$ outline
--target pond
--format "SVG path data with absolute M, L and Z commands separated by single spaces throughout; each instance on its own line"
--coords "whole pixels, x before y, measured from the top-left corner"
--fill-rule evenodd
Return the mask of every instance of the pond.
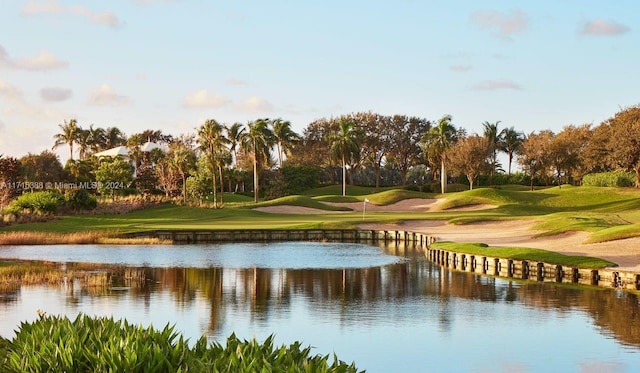
M 60 263 L 47 265 L 69 272 L 110 275 L 108 284 L 96 285 L 80 277 L 55 285 L 35 285 L 0 288 L 0 335 L 10 339 L 22 321 L 37 319 L 37 310 L 74 317 L 80 312 L 126 318 L 132 322 L 161 327 L 169 323 L 193 341 L 205 334 L 209 339 L 222 341 L 233 332 L 241 338 L 262 340 L 275 333 L 278 345 L 299 340 L 314 347 L 312 352 L 322 354 L 336 353 L 338 357 L 370 372 L 471 371 L 510 371 L 531 372 L 541 370 L 632 372 L 640 365 L 640 304 L 636 294 L 611 290 L 555 284 L 511 281 L 444 269 L 426 260 L 422 253 L 404 249 L 375 247 L 359 244 L 295 243 L 157 246 L 98 246 L 0 247 L 0 260 L 10 259 Z

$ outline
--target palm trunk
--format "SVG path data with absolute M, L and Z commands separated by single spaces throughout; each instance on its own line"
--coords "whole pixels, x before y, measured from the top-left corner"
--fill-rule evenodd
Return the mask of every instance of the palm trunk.
M 441 162 L 441 193 L 446 193 L 447 179 L 446 171 L 445 162 L 443 159 Z
M 224 206 L 224 188 L 223 177 L 223 173 L 221 165 L 218 165 L 219 174 L 220 178 L 220 183 L 221 187 L 220 194 L 220 208 L 223 208 Z
M 258 192 L 259 190 L 258 185 L 257 162 L 257 152 L 254 147 L 254 150 L 254 177 L 254 203 L 258 203 Z
M 212 184 L 213 198 L 213 200 L 214 208 L 217 208 L 217 187 L 215 169 L 213 163 L 211 163 Z
M 342 195 L 345 196 L 346 196 L 346 163 L 344 155 L 343 155 L 342 159 L 343 179 L 342 177 L 343 181 Z

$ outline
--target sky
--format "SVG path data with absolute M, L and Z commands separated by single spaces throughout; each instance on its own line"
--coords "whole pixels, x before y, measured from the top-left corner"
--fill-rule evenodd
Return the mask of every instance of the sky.
M 384 1 L 292 1 L 116 0 L 112 1 L 64 0 L 0 0 L 0 154 L 18 157 L 52 148 L 59 125 L 75 117 L 82 128 L 118 126 L 126 135 L 157 128 L 168 134 L 192 133 L 209 118 L 228 124 L 266 117 L 288 119 L 299 134 L 312 120 L 361 111 L 371 111 L 387 115 L 402 114 L 436 120 L 449 113 L 454 125 L 481 134 L 483 122 L 501 121 L 499 128 L 512 127 L 526 133 L 547 129 L 559 132 L 564 126 L 603 122 L 624 107 L 640 104 L 640 76 L 637 68 L 640 57 L 640 39 L 636 23 L 640 2 L 629 0 L 607 2 L 598 0 L 481 1 L 473 0 L 426 1 L 408 0 Z M 69 157 L 67 146 L 56 149 L 63 162 Z

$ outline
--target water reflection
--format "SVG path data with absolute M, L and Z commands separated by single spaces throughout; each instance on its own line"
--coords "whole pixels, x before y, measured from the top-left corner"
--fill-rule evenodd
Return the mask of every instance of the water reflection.
M 387 265 L 361 268 L 288 269 L 276 268 L 169 268 L 100 265 L 87 272 L 85 263 L 58 265 L 68 278 L 61 285 L 38 285 L 0 288 L 0 335 L 8 337 L 20 322 L 40 308 L 52 313 L 65 313 L 73 316 L 78 312 L 126 317 L 132 322 L 177 323 L 178 329 L 194 340 L 204 333 L 210 338 L 223 339 L 234 331 L 247 338 L 275 332 L 286 342 L 297 339 L 325 348 L 322 353 L 337 352 L 342 359 L 346 351 L 358 351 L 343 358 L 355 359 L 359 366 L 375 372 L 387 360 L 382 351 L 424 364 L 426 360 L 433 365 L 439 357 L 416 356 L 426 346 L 444 349 L 431 354 L 443 354 L 454 345 L 457 351 L 479 361 L 487 360 L 487 370 L 497 370 L 490 363 L 500 356 L 498 347 L 507 349 L 532 343 L 544 352 L 524 351 L 518 361 L 504 360 L 505 366 L 523 364 L 527 370 L 548 353 L 543 347 L 573 354 L 566 358 L 574 365 L 585 358 L 596 364 L 620 364 L 627 369 L 630 361 L 639 360 L 640 334 L 639 300 L 637 294 L 603 289 L 545 283 L 517 282 L 449 270 L 423 259 L 419 252 L 399 251 L 404 259 Z M 563 349 L 563 343 L 590 343 L 613 338 L 625 348 L 622 361 L 607 361 L 611 355 L 620 358 L 619 346 L 597 347 L 598 351 L 579 348 Z M 97 285 L 89 279 L 90 274 L 108 274 L 108 286 Z M 608 350 L 614 351 L 599 360 L 597 353 Z M 79 277 L 70 277 L 69 273 L 84 273 Z M 368 352 L 352 345 L 367 346 Z M 418 366 L 413 365 L 404 367 L 411 371 Z

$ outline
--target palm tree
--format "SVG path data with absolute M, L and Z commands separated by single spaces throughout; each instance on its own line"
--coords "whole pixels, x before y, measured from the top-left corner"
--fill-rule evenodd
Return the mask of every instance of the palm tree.
M 96 128 L 92 127 L 95 125 L 91 124 L 88 130 L 90 134 L 90 148 L 93 153 L 99 152 L 102 149 L 104 149 L 106 142 L 106 133 L 104 129 L 100 127 Z
M 254 189 L 254 203 L 258 201 L 259 186 L 258 167 L 260 163 L 266 162 L 270 155 L 269 152 L 272 145 L 274 136 L 269 127 L 269 119 L 257 119 L 259 120 L 248 122 L 247 127 L 248 131 L 242 135 L 241 147 L 248 153 L 251 153 L 253 157 Z
M 486 121 L 482 124 L 484 131 L 484 137 L 488 143 L 491 156 L 490 159 L 490 167 L 489 184 L 493 186 L 493 177 L 497 164 L 497 152 L 499 149 L 502 142 L 503 132 L 498 130 L 499 121 L 492 123 Z
M 230 126 L 225 126 L 226 138 L 228 139 L 230 151 L 233 155 L 233 160 L 237 166 L 237 147 L 241 142 L 244 133 L 245 133 L 246 129 L 243 124 L 237 122 Z
M 518 151 L 523 142 L 525 138 L 523 133 L 515 131 L 514 127 L 502 129 L 502 139 L 501 150 L 507 153 L 509 158 L 508 173 L 511 176 L 511 167 L 514 154 L 518 153 Z
M 58 124 L 62 132 L 54 135 L 55 143 L 52 149 L 55 149 L 61 145 L 68 144 L 70 149 L 70 159 L 73 159 L 73 145 L 77 140 L 80 129 L 77 124 L 77 119 L 70 119 L 68 123 L 65 119 L 64 124 Z
M 104 145 L 105 149 L 109 149 L 124 145 L 126 142 L 126 136 L 122 133 L 120 129 L 116 127 L 108 127 L 105 131 L 105 143 Z
M 183 193 L 183 203 L 186 204 L 186 179 L 190 172 L 190 170 L 194 168 L 195 160 L 195 156 L 192 150 L 186 146 L 182 144 L 177 144 L 174 148 L 170 153 L 169 163 L 169 167 L 176 171 L 182 178 Z
M 197 141 L 200 145 L 200 149 L 206 157 L 211 170 L 212 178 L 214 208 L 218 208 L 217 199 L 217 187 L 215 169 L 217 165 L 220 176 L 221 192 L 221 208 L 224 202 L 222 182 L 223 184 L 222 167 L 224 162 L 224 158 L 223 154 L 226 150 L 226 145 L 229 141 L 223 136 L 223 126 L 213 119 L 208 119 L 198 130 L 198 137 Z
M 283 166 L 283 153 L 287 153 L 291 148 L 294 144 L 300 141 L 300 136 L 291 129 L 291 124 L 289 121 L 285 121 L 281 119 L 277 119 L 272 122 L 273 131 L 277 147 L 278 152 L 278 156 L 279 166 L 281 170 Z
M 446 193 L 447 180 L 446 167 L 446 160 L 445 153 L 448 148 L 455 142 L 458 132 L 455 127 L 450 123 L 452 119 L 451 115 L 444 115 L 438 122 L 436 126 L 431 128 L 424 136 L 422 140 L 427 149 L 429 150 L 440 163 L 441 168 L 440 172 L 441 186 L 442 193 Z
M 342 195 L 346 197 L 346 162 L 358 156 L 360 152 L 360 145 L 358 141 L 359 137 L 359 133 L 354 122 L 341 117 L 338 123 L 340 129 L 329 133 L 328 140 L 332 143 L 330 151 L 333 156 L 341 160 L 342 166 Z
M 86 159 L 88 150 L 90 149 L 91 141 L 91 135 L 90 131 L 79 128 L 79 129 L 76 141 L 78 145 L 78 153 L 80 160 Z

